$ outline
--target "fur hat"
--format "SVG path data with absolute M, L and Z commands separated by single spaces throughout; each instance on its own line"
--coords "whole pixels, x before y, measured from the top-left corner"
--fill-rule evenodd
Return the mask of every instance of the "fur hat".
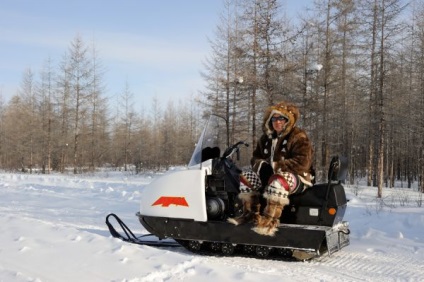
M 282 133 L 283 136 L 290 132 L 295 126 L 300 114 L 298 108 L 293 104 L 282 101 L 275 105 L 268 107 L 265 112 L 263 122 L 263 130 L 265 134 L 270 135 L 274 132 L 271 119 L 274 114 L 278 114 L 286 118 L 287 122 L 284 129 Z

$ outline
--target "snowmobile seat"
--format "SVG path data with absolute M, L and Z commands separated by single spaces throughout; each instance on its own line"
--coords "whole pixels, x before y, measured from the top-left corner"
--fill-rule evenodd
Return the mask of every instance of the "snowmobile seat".
M 328 176 L 328 183 L 317 184 L 312 187 L 307 189 L 302 193 L 289 196 L 290 204 L 285 207 L 281 220 L 283 223 L 333 226 L 342 220 L 347 205 L 347 201 L 344 189 L 341 183 L 345 181 L 347 174 L 347 158 L 335 156 L 331 161 Z
M 317 206 L 322 206 L 326 200 L 329 205 L 338 206 L 346 204 L 346 199 L 344 189 L 341 183 L 345 181 L 347 174 L 347 159 L 344 157 L 339 157 L 337 156 L 332 158 L 332 159 L 328 173 L 328 183 L 317 184 L 300 194 L 295 194 L 290 196 L 290 202 L 294 204 L 300 205 Z

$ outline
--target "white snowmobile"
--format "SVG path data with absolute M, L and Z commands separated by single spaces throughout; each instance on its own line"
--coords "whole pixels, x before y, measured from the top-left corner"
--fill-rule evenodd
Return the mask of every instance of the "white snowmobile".
M 147 230 L 160 239 L 172 239 L 192 252 L 210 253 L 229 255 L 240 255 L 305 260 L 336 252 L 349 244 L 349 225 L 343 218 L 347 205 L 345 193 L 342 183 L 347 175 L 347 158 L 334 157 L 331 162 L 328 175 L 328 183 L 317 184 L 300 194 L 290 196 L 290 204 L 284 208 L 276 235 L 271 237 L 258 234 L 252 230 L 253 222 L 236 226 L 227 222 L 227 218 L 239 216 L 242 212 L 242 206 L 237 197 L 240 183 L 239 176 L 241 171 L 232 160 L 232 156 L 238 153 L 241 146 L 249 146 L 242 141 L 226 148 L 227 139 L 225 119 L 212 114 L 200 137 L 187 169 L 172 171 L 156 179 L 146 186 L 141 195 L 140 211 L 136 214 L 140 222 Z M 138 244 L 161 245 L 170 246 L 174 243 L 155 241 L 144 241 L 140 238 L 136 238 L 115 214 L 110 214 L 106 221 L 113 236 Z M 128 238 L 122 237 L 112 226 L 109 221 L 109 216 L 114 216 L 120 223 Z

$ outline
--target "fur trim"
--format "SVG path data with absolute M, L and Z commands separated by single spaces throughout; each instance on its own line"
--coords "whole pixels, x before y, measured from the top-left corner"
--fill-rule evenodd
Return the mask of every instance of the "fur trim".
M 307 177 L 308 177 L 308 175 L 307 175 L 304 177 L 300 176 L 299 174 L 299 178 L 302 182 L 304 184 L 309 187 L 312 187 L 313 185 L 311 181 L 308 181 L 305 177 Z M 310 176 L 309 174 L 309 177 L 309 178 L 313 178 Z
M 244 193 L 240 193 L 238 194 L 238 198 L 243 201 L 250 201 L 253 196 L 255 196 L 259 197 L 259 193 L 255 191 L 250 191 L 252 192 Z
M 300 114 L 298 108 L 293 104 L 285 102 L 281 102 L 277 104 L 272 106 L 271 106 L 265 111 L 263 123 L 263 130 L 265 134 L 269 136 L 273 133 L 274 129 L 272 128 L 271 117 L 277 113 L 287 118 L 287 123 L 285 128 L 282 134 L 283 137 L 294 128 L 298 119 Z
M 266 128 L 268 136 L 270 133 L 271 135 L 273 131 L 271 119 L 275 114 L 278 114 L 282 116 L 288 120 L 289 120 L 289 117 L 281 111 L 274 109 L 272 109 L 272 110 L 269 114 L 267 119 L 264 124 L 264 125 Z
M 240 224 L 236 218 L 229 218 L 228 217 L 227 222 L 232 224 L 236 226 Z
M 290 186 L 289 188 L 288 184 L 284 178 L 280 175 L 275 175 L 271 176 L 269 185 L 267 185 L 264 192 L 263 197 L 268 200 L 268 201 L 277 203 L 281 205 L 285 205 L 289 204 L 289 200 L 288 198 Z M 284 187 L 285 184 L 288 187 Z
M 267 205 L 264 210 L 264 215 L 259 217 L 256 222 L 255 226 L 252 230 L 261 235 L 274 236 L 277 230 L 280 223 L 280 219 L 283 209 L 285 205 L 278 202 L 275 202 L 271 200 L 267 200 Z
M 227 221 L 228 222 L 237 226 L 238 225 L 248 222 L 250 222 L 254 219 L 256 215 L 259 215 L 260 208 L 260 204 L 259 193 L 254 191 L 253 192 L 245 193 L 239 193 L 237 198 L 241 199 L 243 206 L 243 214 L 235 218 L 228 218 Z
M 272 227 L 253 227 L 252 230 L 258 234 L 261 235 L 269 236 L 273 237 L 278 229 L 278 228 L 274 226 Z M 278 222 L 277 226 L 279 224 Z
M 286 195 L 279 195 L 264 193 L 263 197 L 268 200 L 271 201 L 278 202 L 280 204 L 284 205 L 288 205 L 290 202 L 289 198 L 288 200 L 288 195 L 289 193 L 287 191 Z
M 253 190 L 248 186 L 247 186 L 242 182 L 240 182 L 240 186 L 239 188 L 240 192 L 239 195 L 243 194 L 243 195 L 247 194 L 245 195 L 252 193 Z

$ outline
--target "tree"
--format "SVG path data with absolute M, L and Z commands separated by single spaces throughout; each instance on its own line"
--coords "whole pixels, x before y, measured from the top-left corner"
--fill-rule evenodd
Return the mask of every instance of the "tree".
M 136 115 L 134 111 L 134 95 L 131 91 L 128 82 L 126 82 L 125 88 L 120 97 L 120 102 L 119 104 L 122 110 L 122 114 L 120 117 L 120 130 L 116 131 L 121 133 L 121 146 L 118 147 L 123 149 L 123 154 L 124 170 L 127 171 L 128 169 L 128 164 L 132 163 L 132 155 L 136 152 L 133 149 L 133 144 L 135 141 L 133 136 L 135 131 Z
M 424 109 L 424 14 L 423 1 L 417 1 L 413 9 L 412 21 L 410 25 L 411 36 L 409 53 L 411 57 L 410 61 L 411 69 L 410 81 L 411 103 L 412 105 L 411 112 L 418 114 L 414 118 L 416 123 L 414 127 L 413 133 L 416 137 L 417 142 L 415 143 L 417 148 L 413 154 L 418 157 L 417 162 L 418 166 L 417 171 L 419 183 L 419 190 L 424 194 L 424 115 L 423 111 L 415 109 Z
M 6 145 L 6 141 L 7 137 L 5 133 L 5 123 L 4 125 L 5 119 L 5 111 L 6 107 L 5 106 L 3 96 L 1 91 L 0 93 L 0 167 L 5 167 L 6 161 L 5 154 L 6 156 L 6 150 L 5 152 Z
M 42 148 L 41 152 L 42 158 L 42 172 L 49 174 L 51 170 L 52 166 L 52 156 L 53 144 L 52 140 L 53 136 L 54 119 L 54 106 L 53 101 L 54 91 L 54 81 L 55 79 L 50 57 L 46 61 L 41 73 L 40 83 L 37 90 L 40 102 L 40 114 L 42 130 Z
M 78 173 L 78 168 L 82 165 L 80 161 L 80 143 L 82 135 L 81 133 L 82 125 L 86 117 L 87 111 L 87 103 L 90 91 L 93 85 L 93 68 L 88 57 L 88 49 L 82 40 L 81 36 L 77 35 L 70 44 L 69 51 L 69 68 L 66 69 L 69 82 L 69 89 L 72 100 L 73 122 L 73 158 L 74 174 Z
M 32 173 L 36 160 L 36 148 L 40 130 L 39 127 L 38 116 L 36 110 L 37 106 L 36 91 L 36 84 L 34 80 L 34 75 L 31 69 L 29 67 L 24 73 L 19 94 L 22 99 L 21 108 L 21 115 L 20 119 L 25 122 L 21 123 L 21 127 L 17 127 L 22 131 L 22 139 L 18 141 L 23 145 L 24 150 L 22 152 L 22 170 L 26 171 L 26 162 L 29 169 L 29 172 Z
M 217 28 L 217 36 L 215 40 L 211 42 L 213 52 L 210 58 L 207 58 L 205 65 L 206 70 L 202 72 L 202 75 L 208 83 L 207 90 L 203 93 L 206 101 L 203 102 L 208 112 L 214 113 L 225 117 L 227 121 L 227 143 L 234 143 L 234 133 L 237 131 L 243 131 L 236 128 L 236 124 L 244 124 L 240 121 L 245 119 L 239 115 L 242 110 L 240 104 L 244 101 L 248 100 L 240 90 L 240 84 L 243 80 L 243 51 L 242 32 L 239 27 L 239 16 L 238 11 L 239 5 L 237 1 L 231 1 L 227 0 L 224 4 L 226 12 L 222 14 L 220 23 Z
M 87 135 L 88 139 L 87 153 L 90 170 L 94 171 L 95 167 L 102 163 L 102 158 L 108 149 L 109 132 L 108 131 L 108 116 L 107 109 L 108 111 L 107 99 L 103 97 L 104 91 L 104 86 L 103 79 L 104 69 L 101 61 L 98 55 L 98 52 L 93 44 L 91 51 L 91 77 L 89 77 L 89 85 L 87 99 L 88 104 L 87 117 L 90 117 L 89 131 Z
M 370 143 L 370 159 L 375 151 L 377 154 L 377 166 L 376 177 L 378 189 L 377 197 L 381 199 L 384 180 L 384 168 L 386 153 L 387 139 L 386 130 L 387 122 L 386 117 L 388 93 L 390 92 L 387 82 L 388 74 L 389 76 L 388 64 L 395 42 L 398 38 L 397 36 L 402 30 L 402 25 L 399 24 L 398 18 L 405 7 L 400 0 L 375 0 L 371 3 L 373 14 L 372 21 L 373 39 L 371 57 L 371 97 L 374 98 L 374 103 L 371 98 L 372 107 L 370 111 L 372 120 L 374 121 L 376 132 L 375 139 L 372 135 L 370 140 L 377 140 Z M 368 167 L 372 172 L 372 166 Z
M 71 129 L 71 111 L 72 107 L 71 102 L 71 89 L 70 76 L 69 72 L 70 66 L 69 55 L 65 53 L 61 62 L 59 66 L 59 70 L 57 78 L 57 86 L 56 99 L 57 109 L 59 116 L 60 123 L 59 128 L 59 134 L 56 140 L 56 145 L 57 151 L 55 155 L 54 165 L 62 174 L 65 170 L 69 156 L 68 155 L 69 144 L 71 144 L 71 139 L 70 135 Z
M 261 119 L 261 114 L 258 114 L 257 108 L 264 108 L 274 103 L 282 97 L 281 92 L 278 98 L 277 91 L 279 88 L 281 73 L 284 72 L 281 68 L 281 58 L 287 57 L 281 51 L 281 37 L 283 30 L 280 19 L 278 15 L 280 7 L 277 0 L 252 0 L 244 2 L 241 19 L 243 23 L 244 47 L 243 54 L 244 54 L 246 70 L 244 75 L 246 83 L 244 87 L 248 89 L 249 101 L 248 107 L 249 112 L 248 121 L 251 125 L 251 138 L 252 148 L 256 147 L 258 131 L 262 131 L 261 127 L 257 128 L 257 124 Z
M 152 123 L 152 136 L 153 146 L 150 148 L 151 156 L 149 163 L 150 163 L 152 168 L 156 169 L 160 169 L 162 159 L 160 159 L 161 154 L 161 150 L 163 142 L 163 135 L 159 129 L 161 128 L 161 117 L 163 113 L 161 104 L 156 95 L 152 101 L 151 109 Z

